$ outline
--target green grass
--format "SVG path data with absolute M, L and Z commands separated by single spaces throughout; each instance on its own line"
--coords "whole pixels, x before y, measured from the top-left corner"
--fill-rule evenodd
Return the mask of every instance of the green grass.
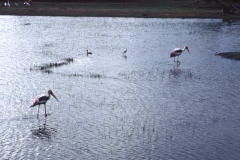
M 213 18 L 236 19 L 240 19 L 240 13 L 230 14 L 223 14 L 221 6 L 215 4 L 211 5 L 207 4 L 201 4 L 198 6 L 192 6 L 189 1 L 176 1 L 156 1 L 134 2 L 113 2 L 105 3 L 107 2 L 95 3 L 86 2 L 80 3 L 63 3 L 41 2 L 34 2 L 32 6 L 30 7 L 23 6 L 23 4 L 18 7 L 2 7 L 0 11 L 0 15 L 17 15 L 55 16 L 80 16 L 103 17 L 136 17 L 159 18 Z M 240 2 L 235 4 L 236 6 L 240 6 Z

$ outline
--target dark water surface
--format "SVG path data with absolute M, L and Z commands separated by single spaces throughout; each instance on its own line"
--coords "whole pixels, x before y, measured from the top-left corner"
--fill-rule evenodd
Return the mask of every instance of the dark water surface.
M 240 62 L 230 60 L 215 56 L 216 52 L 239 51 L 240 41 L 240 21 L 227 22 L 217 19 L 146 19 L 124 18 L 101 18 L 0 16 L 0 87 L 0 159 L 157 159 L 210 159 L 240 159 L 240 73 Z M 37 107 L 29 108 L 34 97 L 45 92 L 51 88 L 59 100 L 59 102 L 52 98 L 47 104 L 48 117 L 44 117 L 44 106 L 40 107 L 40 115 L 37 119 Z M 179 57 L 180 65 L 169 58 L 169 53 L 176 47 L 183 48 L 184 44 L 189 47 L 191 54 L 184 53 Z M 94 53 L 86 57 L 86 49 Z M 127 48 L 127 58 L 121 53 Z

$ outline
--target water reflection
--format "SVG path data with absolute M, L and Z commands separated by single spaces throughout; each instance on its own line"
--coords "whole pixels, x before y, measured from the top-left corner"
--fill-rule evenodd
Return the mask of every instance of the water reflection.
M 182 76 L 185 78 L 192 78 L 193 76 L 193 71 L 192 73 L 191 69 L 181 69 L 177 67 L 177 68 L 170 69 L 169 72 L 169 76 L 171 77 L 178 78 Z
M 225 22 L 230 26 L 234 23 L 238 22 L 240 20 L 234 19 L 228 19 L 224 18 L 223 17 L 222 22 Z
M 33 136 L 33 138 L 36 138 L 37 137 L 41 139 L 51 139 L 52 135 L 53 135 L 58 131 L 55 128 L 51 127 L 48 125 L 47 124 L 47 117 L 45 117 L 44 120 L 44 122 L 41 122 L 40 118 L 37 118 L 37 123 L 38 121 L 37 128 L 31 130 L 31 132 Z

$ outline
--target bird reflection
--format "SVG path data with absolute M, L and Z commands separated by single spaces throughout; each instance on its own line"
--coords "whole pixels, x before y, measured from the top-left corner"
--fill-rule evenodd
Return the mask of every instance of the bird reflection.
M 127 56 L 125 55 L 122 56 L 124 57 L 122 58 L 127 59 Z
M 180 66 L 181 62 L 179 61 L 176 62 L 176 67 L 178 68 Z
M 182 74 L 182 70 L 177 68 L 173 69 L 170 69 L 169 72 L 170 77 L 171 76 L 178 77 Z
M 36 129 L 32 129 L 31 131 L 33 136 L 34 134 L 34 137 L 37 137 L 43 139 L 51 139 L 51 136 L 58 131 L 55 130 L 57 129 L 52 128 L 47 125 L 47 117 L 46 117 L 43 124 L 42 125 L 39 119 L 38 120 L 38 127 Z

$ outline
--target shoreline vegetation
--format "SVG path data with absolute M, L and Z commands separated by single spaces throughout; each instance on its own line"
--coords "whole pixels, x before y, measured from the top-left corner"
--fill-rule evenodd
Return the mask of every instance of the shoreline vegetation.
M 80 2 L 72 1 L 67 2 L 61 1 L 57 2 L 43 1 L 33 1 L 31 6 L 25 6 L 22 1 L 15 1 L 19 4 L 16 7 L 13 2 L 10 1 L 12 7 L 3 7 L 3 2 L 1 0 L 0 15 L 8 15 L 31 16 L 62 16 L 85 17 L 125 17 L 148 18 L 209 18 L 232 19 L 240 19 L 240 12 L 235 12 L 231 14 L 223 14 L 222 8 L 219 4 L 211 3 L 213 4 L 202 3 L 194 4 L 193 1 L 188 0 L 184 1 L 175 0 L 171 1 L 150 0 L 148 1 L 141 0 L 137 1 L 113 1 L 78 1 Z M 235 4 L 236 6 L 240 6 L 240 2 Z

